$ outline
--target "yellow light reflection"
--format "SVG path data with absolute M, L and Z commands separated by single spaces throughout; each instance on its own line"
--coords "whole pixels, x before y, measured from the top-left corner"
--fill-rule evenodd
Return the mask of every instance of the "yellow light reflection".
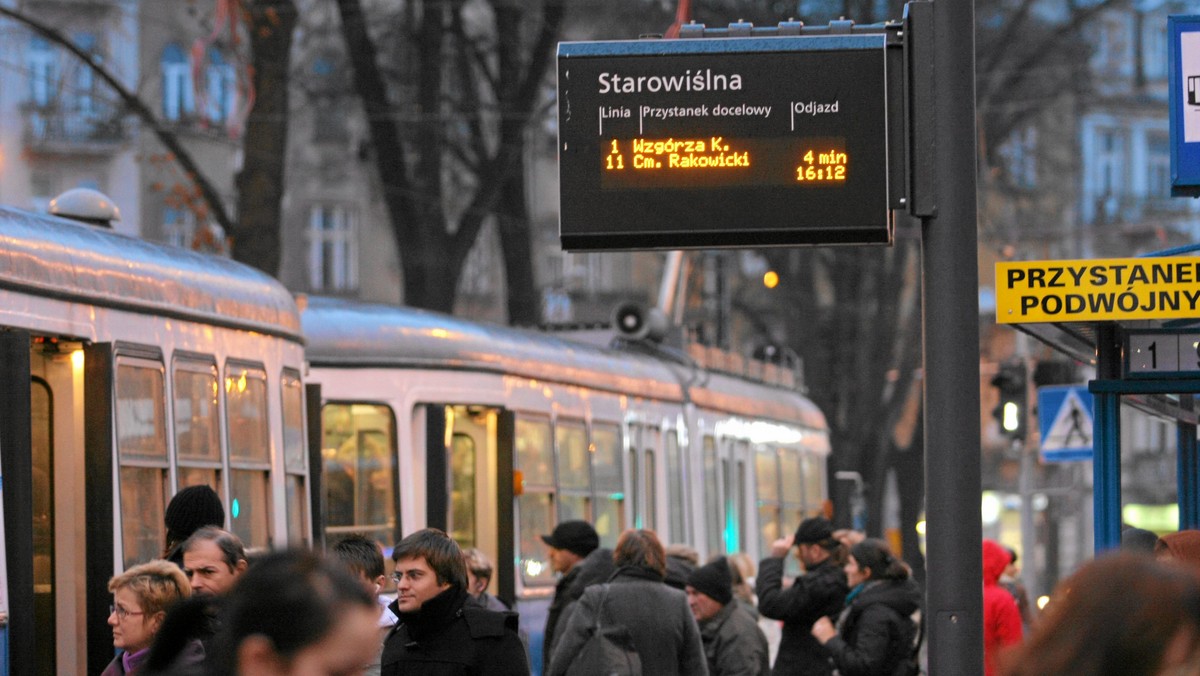
M 82 369 L 84 365 L 84 354 L 82 350 L 76 350 L 71 352 L 70 358 L 71 360 L 72 368 L 77 371 Z
M 450 334 L 446 329 L 436 328 L 431 330 L 431 336 L 438 338 L 448 338 Z

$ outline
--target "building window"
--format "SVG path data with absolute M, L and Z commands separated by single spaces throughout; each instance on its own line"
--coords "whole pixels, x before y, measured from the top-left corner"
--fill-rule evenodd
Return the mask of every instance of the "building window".
M 999 153 L 1003 159 L 1006 172 L 1013 186 L 1028 189 L 1036 187 L 1037 179 L 1037 160 L 1036 156 L 1037 142 L 1037 129 L 1032 126 L 1027 126 L 1012 133 L 1000 148 Z
M 1121 183 L 1121 169 L 1123 153 L 1123 139 L 1117 130 L 1108 129 L 1098 131 L 1096 139 L 1096 179 L 1097 194 L 1101 197 L 1118 194 Z
M 354 215 L 349 208 L 338 205 L 317 205 L 311 208 L 308 237 L 309 243 L 309 287 L 315 291 L 349 291 L 357 288 L 357 242 L 355 236 Z
M 233 66 L 227 63 L 219 51 L 211 48 L 208 53 L 208 64 L 205 70 L 206 80 L 204 109 L 205 119 L 212 123 L 224 123 L 232 119 L 236 111 L 236 76 Z
M 1166 32 L 1162 28 L 1161 18 L 1154 20 L 1148 15 L 1142 23 L 1144 75 L 1148 81 L 1163 80 L 1167 77 L 1167 54 L 1168 48 Z
M 39 36 L 35 36 L 31 38 L 27 56 L 27 66 L 29 77 L 29 101 L 37 107 L 42 108 L 50 106 L 57 99 L 58 73 L 59 66 L 56 53 L 48 41 Z
M 163 213 L 163 238 L 166 243 L 180 247 L 191 248 L 194 240 L 196 226 L 194 213 L 190 210 L 167 207 Z
M 1171 179 L 1170 156 L 1170 143 L 1168 134 L 1153 133 L 1147 136 L 1147 196 L 1151 198 L 1166 198 L 1170 196 Z
M 185 119 L 194 113 L 195 105 L 190 65 L 182 49 L 174 43 L 170 43 L 164 48 L 161 59 L 162 83 L 162 111 L 165 119 L 175 122 Z

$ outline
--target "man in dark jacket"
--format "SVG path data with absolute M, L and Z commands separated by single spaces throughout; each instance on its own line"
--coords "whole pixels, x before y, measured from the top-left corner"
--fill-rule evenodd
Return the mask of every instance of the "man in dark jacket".
M 783 621 L 781 641 L 772 673 L 777 676 L 825 676 L 832 673 L 828 650 L 811 635 L 811 627 L 818 618 L 829 616 L 836 618 L 842 609 L 848 590 L 846 576 L 840 565 L 838 554 L 843 545 L 834 537 L 830 522 L 820 516 L 803 520 L 793 537 L 777 539 L 771 546 L 771 555 L 760 563 L 756 587 L 760 613 L 766 617 Z M 806 572 L 795 579 L 791 587 L 784 589 L 782 583 L 785 558 L 793 545 L 798 546 L 797 556 Z
M 389 608 L 400 618 L 385 640 L 380 662 L 382 676 L 420 673 L 425 676 L 528 676 L 529 668 L 523 645 L 517 635 L 517 614 L 492 611 L 469 601 L 465 560 L 461 548 L 447 535 L 438 529 L 424 529 L 405 538 L 393 549 L 398 596 Z
M 548 671 L 550 658 L 553 653 L 553 642 L 569 618 L 570 610 L 581 597 L 588 586 L 606 582 L 615 570 L 612 550 L 599 547 L 599 536 L 591 525 L 582 520 L 568 520 L 557 525 L 552 534 L 540 536 L 550 549 L 550 562 L 554 571 L 562 575 L 556 586 L 555 595 L 548 611 L 543 640 L 543 674 Z
M 720 557 L 694 570 L 688 577 L 686 589 L 690 608 L 699 625 L 710 676 L 766 676 L 770 673 L 768 644 L 764 634 L 750 614 L 741 610 L 733 596 L 731 569 L 725 557 Z

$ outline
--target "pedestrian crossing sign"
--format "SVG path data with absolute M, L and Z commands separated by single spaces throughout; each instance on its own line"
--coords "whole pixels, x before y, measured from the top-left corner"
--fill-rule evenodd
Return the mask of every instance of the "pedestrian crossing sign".
M 1092 396 L 1085 386 L 1049 386 L 1038 389 L 1038 411 L 1042 459 L 1047 462 L 1089 460 L 1093 459 L 1093 417 L 1094 405 Z

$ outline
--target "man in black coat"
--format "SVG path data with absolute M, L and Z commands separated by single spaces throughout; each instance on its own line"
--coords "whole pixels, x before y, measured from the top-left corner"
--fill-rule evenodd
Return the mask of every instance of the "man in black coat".
M 599 536 L 591 525 L 581 520 L 569 520 L 558 524 L 552 534 L 540 536 L 550 549 L 549 556 L 553 570 L 562 575 L 556 586 L 555 595 L 548 611 L 543 640 L 543 674 L 548 671 L 554 642 L 569 618 L 572 607 L 582 596 L 588 586 L 606 582 L 615 570 L 612 550 L 599 547 Z
M 381 660 L 381 676 L 396 676 L 419 673 L 425 676 L 528 676 L 529 668 L 523 644 L 517 634 L 517 614 L 492 611 L 469 601 L 466 566 L 462 550 L 448 535 L 438 529 L 424 529 L 403 539 L 393 550 L 398 597 L 389 607 L 398 617 L 397 623 L 385 640 Z
M 781 641 L 772 673 L 776 676 L 826 676 L 832 673 L 829 651 L 810 634 L 811 628 L 816 619 L 828 616 L 836 618 L 843 607 L 848 590 L 846 575 L 840 566 L 838 554 L 843 545 L 834 537 L 830 522 L 820 516 L 803 520 L 793 537 L 777 539 L 771 546 L 771 555 L 760 563 L 756 584 L 760 613 L 766 617 L 783 621 Z M 784 589 L 782 583 L 785 558 L 793 545 L 798 546 L 797 556 L 806 572 L 795 579 L 791 587 Z

